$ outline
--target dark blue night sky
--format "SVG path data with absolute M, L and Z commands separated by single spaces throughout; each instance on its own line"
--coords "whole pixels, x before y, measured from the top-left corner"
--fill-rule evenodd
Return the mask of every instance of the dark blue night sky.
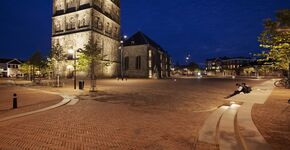
M 290 8 L 290 0 L 122 0 L 122 23 L 123 33 L 129 36 L 138 31 L 142 31 L 158 43 L 169 52 L 175 62 L 183 63 L 187 53 L 190 52 L 192 56 L 192 60 L 199 63 L 203 63 L 205 59 L 220 56 L 247 56 L 251 52 L 259 52 L 257 37 L 263 29 L 263 19 L 273 16 L 278 9 Z M 44 54 L 48 54 L 50 47 L 52 0 L 7 0 L 0 3 L 0 11 L 0 36 L 1 40 L 0 57 L 20 58 L 25 59 L 29 57 L 36 49 L 40 49 Z

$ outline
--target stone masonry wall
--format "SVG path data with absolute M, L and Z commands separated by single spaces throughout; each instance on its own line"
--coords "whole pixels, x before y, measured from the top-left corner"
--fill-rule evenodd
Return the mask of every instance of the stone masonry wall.
M 129 57 L 129 69 L 127 70 L 125 70 L 125 75 L 129 76 L 127 77 L 140 78 L 147 78 L 149 77 L 148 70 L 148 46 L 146 45 L 139 45 L 135 46 L 130 46 L 124 47 L 123 58 Z M 136 58 L 137 56 L 141 56 L 141 69 L 139 70 L 136 69 Z

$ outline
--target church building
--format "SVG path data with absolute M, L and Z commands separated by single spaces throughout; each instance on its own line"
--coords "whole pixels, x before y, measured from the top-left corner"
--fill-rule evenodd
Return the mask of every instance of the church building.
M 93 39 L 102 48 L 102 52 L 105 57 L 103 61 L 107 61 L 110 65 L 106 67 L 105 66 L 101 67 L 102 69 L 98 72 L 100 76 L 107 77 L 112 77 L 117 75 L 120 65 L 120 57 L 118 49 L 120 45 L 120 0 L 53 0 L 52 34 L 52 46 L 59 44 L 66 54 L 70 51 L 76 51 L 81 48 L 82 50 L 86 44 L 88 44 L 89 39 Z M 68 61 L 60 67 L 64 75 L 68 75 L 74 68 L 72 67 L 73 61 Z M 78 55 L 78 51 L 76 54 Z
M 171 60 L 169 54 L 158 44 L 142 32 L 137 32 L 127 40 L 125 41 L 124 46 L 123 58 L 124 60 L 124 70 L 125 76 L 132 78 L 140 78 L 159 79 L 166 78 L 170 77 L 170 70 Z

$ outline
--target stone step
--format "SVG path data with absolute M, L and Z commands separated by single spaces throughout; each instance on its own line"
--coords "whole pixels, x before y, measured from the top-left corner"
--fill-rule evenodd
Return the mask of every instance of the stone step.
M 204 124 L 202 128 L 199 132 L 199 136 L 198 141 L 207 143 L 212 144 L 217 144 L 217 127 L 219 123 L 220 119 L 225 111 L 230 107 L 228 106 L 222 106 L 211 114 L 207 119 Z
M 71 101 L 66 105 L 76 105 L 79 101 L 79 99 L 75 96 L 70 96 L 69 98 Z
M 264 138 L 260 133 L 256 127 L 252 119 L 251 112 L 253 105 L 254 104 L 249 103 L 245 103 L 239 110 L 239 111 L 237 115 L 238 129 L 238 133 L 241 139 L 243 146 L 248 150 L 255 150 L 259 149 L 264 150 L 271 150 L 271 146 L 266 142 Z
M 220 121 L 220 123 L 218 127 L 218 139 L 219 149 L 222 150 L 242 150 L 243 148 L 242 144 L 241 144 L 237 138 L 236 132 L 236 128 L 235 121 L 237 112 L 240 106 L 241 105 L 233 104 L 224 112 Z

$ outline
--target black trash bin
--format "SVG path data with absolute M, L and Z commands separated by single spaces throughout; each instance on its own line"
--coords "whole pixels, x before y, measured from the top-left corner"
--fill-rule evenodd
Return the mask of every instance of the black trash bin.
M 84 81 L 82 80 L 80 81 L 79 82 L 79 89 L 82 90 L 84 89 Z

